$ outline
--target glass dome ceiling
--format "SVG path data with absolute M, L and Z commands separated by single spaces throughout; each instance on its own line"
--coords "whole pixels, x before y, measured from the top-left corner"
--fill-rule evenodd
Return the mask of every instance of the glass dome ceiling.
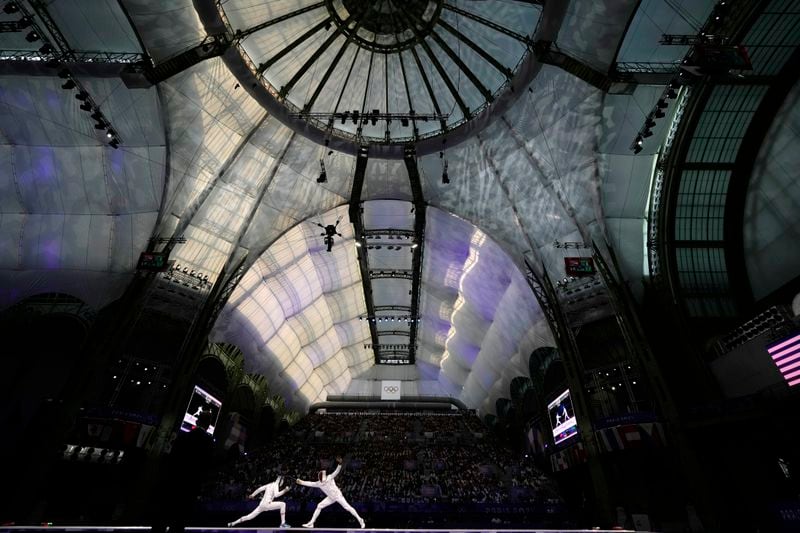
M 268 2 L 230 0 L 219 5 L 223 19 L 237 39 L 239 50 L 253 73 L 272 96 L 285 105 L 296 118 L 305 119 L 321 129 L 346 138 L 375 142 L 400 143 L 436 136 L 470 120 L 510 87 L 509 83 L 528 52 L 542 9 L 534 2 L 445 0 L 280 0 Z

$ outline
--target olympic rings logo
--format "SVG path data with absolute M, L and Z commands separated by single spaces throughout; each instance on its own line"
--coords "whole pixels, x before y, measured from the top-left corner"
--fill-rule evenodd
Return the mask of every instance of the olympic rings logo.
M 384 392 L 394 393 L 399 392 L 399 387 L 397 386 L 384 386 L 383 389 Z

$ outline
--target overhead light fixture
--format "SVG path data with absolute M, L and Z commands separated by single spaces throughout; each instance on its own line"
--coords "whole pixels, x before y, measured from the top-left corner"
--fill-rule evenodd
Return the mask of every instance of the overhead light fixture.
M 71 78 L 71 73 L 68 69 L 64 68 L 65 69 L 61 69 L 58 73 L 58 76 L 63 79 L 67 79 Z
M 20 19 L 17 23 L 18 28 L 22 29 L 30 27 L 33 23 L 33 21 L 32 17 L 28 16 L 24 16 L 24 17 Z
M 54 53 L 55 49 L 52 44 L 48 43 L 44 43 L 39 49 L 39 52 L 43 54 L 49 54 Z
M 407 118 L 401 118 L 400 120 L 402 128 L 403 127 L 408 127 L 409 125 L 409 119 Z
M 100 120 L 102 121 L 98 121 L 94 126 L 95 129 L 100 130 L 105 130 L 107 127 L 107 123 L 106 125 L 105 121 Z
M 113 130 L 111 129 L 109 129 L 106 134 L 106 136 L 110 139 L 116 136 Z
M 66 90 L 70 90 L 75 88 L 76 86 L 75 82 L 71 79 L 68 79 L 61 87 Z
M 13 14 L 18 12 L 19 11 L 19 7 L 16 2 L 12 1 L 10 2 L 9 2 L 4 6 L 3 11 L 7 14 Z
M 636 154 L 637 154 L 642 151 L 643 142 L 643 138 L 641 134 L 639 134 L 635 139 L 632 145 L 631 146 L 631 150 Z M 566 282 L 566 277 L 565 280 Z
M 666 92 L 666 97 L 670 99 L 674 99 L 677 97 L 677 93 L 676 92 L 673 88 L 669 88 Z
M 353 124 L 358 124 L 359 118 L 359 112 L 358 110 L 354 110 L 352 113 L 352 118 Z
M 661 109 L 657 108 L 656 108 L 653 114 L 654 117 L 657 118 L 664 118 L 665 116 L 665 114 Z
M 667 108 L 668 107 L 668 103 L 662 98 L 657 101 L 656 106 L 661 109 Z
M 81 109 L 88 112 L 89 111 L 91 111 L 92 107 L 90 103 L 87 101 L 78 106 L 81 108 L 79 109 Z
M 113 139 L 108 143 L 112 148 L 117 149 L 119 146 L 119 140 L 117 139 Z
M 360 242 L 359 241 L 355 241 L 355 245 L 356 247 L 360 247 L 362 246 Z
M 449 184 L 450 182 L 448 174 L 448 163 L 445 159 L 443 166 L 442 181 L 443 184 Z
M 653 133 L 650 128 L 645 128 L 641 133 L 642 137 L 647 138 L 652 136 L 653 134 Z
M 89 96 L 89 94 L 85 91 L 81 91 L 75 95 L 75 98 L 79 100 L 84 102 L 88 100 Z
M 650 117 L 648 117 L 645 122 L 645 127 L 648 128 L 652 128 L 656 126 L 656 122 Z
M 35 42 L 39 40 L 40 40 L 40 36 L 38 32 L 34 30 L 28 33 L 25 38 L 27 42 Z

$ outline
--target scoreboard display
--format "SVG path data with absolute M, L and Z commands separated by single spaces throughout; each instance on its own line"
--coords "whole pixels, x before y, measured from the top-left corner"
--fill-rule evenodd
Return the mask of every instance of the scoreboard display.
M 169 268 L 168 254 L 161 252 L 141 252 L 137 267 L 138 270 L 158 272 L 165 271 Z
M 592 257 L 564 257 L 565 269 L 566 275 L 575 277 L 584 276 L 590 276 L 596 273 L 594 262 Z

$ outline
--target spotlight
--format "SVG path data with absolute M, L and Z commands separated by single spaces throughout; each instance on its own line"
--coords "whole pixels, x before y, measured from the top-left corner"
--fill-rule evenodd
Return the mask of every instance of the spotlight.
M 653 135 L 652 131 L 648 128 L 646 128 L 641 132 L 642 137 L 647 138 Z
M 43 54 L 49 54 L 54 53 L 55 49 L 52 44 L 48 43 L 44 43 L 39 49 L 39 52 Z
M 40 36 L 38 32 L 34 30 L 28 33 L 25 38 L 27 42 L 35 42 L 39 40 L 40 40 Z
M 101 120 L 102 121 L 98 121 L 94 126 L 95 129 L 100 130 L 104 130 L 108 127 L 107 126 L 105 122 Z
M 359 112 L 358 110 L 354 110 L 352 114 L 352 118 L 353 124 L 358 124 L 359 118 Z
M 449 184 L 450 182 L 448 174 L 448 163 L 445 159 L 443 167 L 442 182 L 444 184 Z
M 103 117 L 102 113 L 98 110 L 91 115 L 91 118 L 98 122 L 103 120 L 104 117 Z
M 117 139 L 113 139 L 108 143 L 112 148 L 117 149 L 119 146 L 119 140 Z
M 21 18 L 17 23 L 18 28 L 22 29 L 30 27 L 33 23 L 32 17 L 28 16 L 24 16 L 26 17 Z
M 669 88 L 666 93 L 666 97 L 670 99 L 674 99 L 677 97 L 677 93 L 676 92 L 673 88 Z
M 658 108 L 663 109 L 667 107 L 669 107 L 668 106 L 667 102 L 663 99 L 659 99 L 656 104 Z
M 418 242 L 417 244 L 416 242 L 412 244 L 411 248 L 414 249 L 418 247 Z
M 656 118 L 663 118 L 665 117 L 665 113 L 661 110 L 662 109 L 656 108 L 653 115 Z
M 631 148 L 634 152 L 635 153 L 639 153 L 642 149 L 643 142 L 643 138 L 641 134 L 635 138 L 635 139 Z M 566 277 L 565 280 L 566 282 Z
M 345 124 L 349 114 L 349 112 L 343 112 L 345 113 L 341 113 L 341 124 Z
M 69 70 L 65 68 L 66 69 L 62 69 L 58 72 L 58 76 L 63 79 L 68 79 L 72 76 Z
M 407 118 L 401 118 L 400 120 L 402 128 L 403 127 L 408 127 L 409 125 L 409 119 Z
M 75 98 L 81 101 L 86 102 L 89 97 L 88 93 L 84 91 L 80 91 L 79 93 L 75 95 Z
M 92 106 L 91 105 L 88 101 L 83 103 L 78 107 L 83 110 L 88 112 L 92 110 Z
M 645 122 L 645 127 L 648 128 L 652 128 L 656 126 L 656 123 L 652 118 L 648 117 Z
M 66 90 L 70 90 L 75 88 L 76 86 L 75 82 L 71 79 L 68 79 L 61 87 Z
M 18 12 L 19 11 L 19 7 L 16 2 L 11 1 L 13 2 L 9 2 L 4 6 L 3 11 L 7 14 L 13 14 Z
M 112 138 L 116 135 L 112 129 L 109 129 L 106 134 L 107 138 L 111 139 Z
M 355 245 L 356 247 L 360 247 L 362 246 L 360 242 L 359 241 L 355 241 Z

